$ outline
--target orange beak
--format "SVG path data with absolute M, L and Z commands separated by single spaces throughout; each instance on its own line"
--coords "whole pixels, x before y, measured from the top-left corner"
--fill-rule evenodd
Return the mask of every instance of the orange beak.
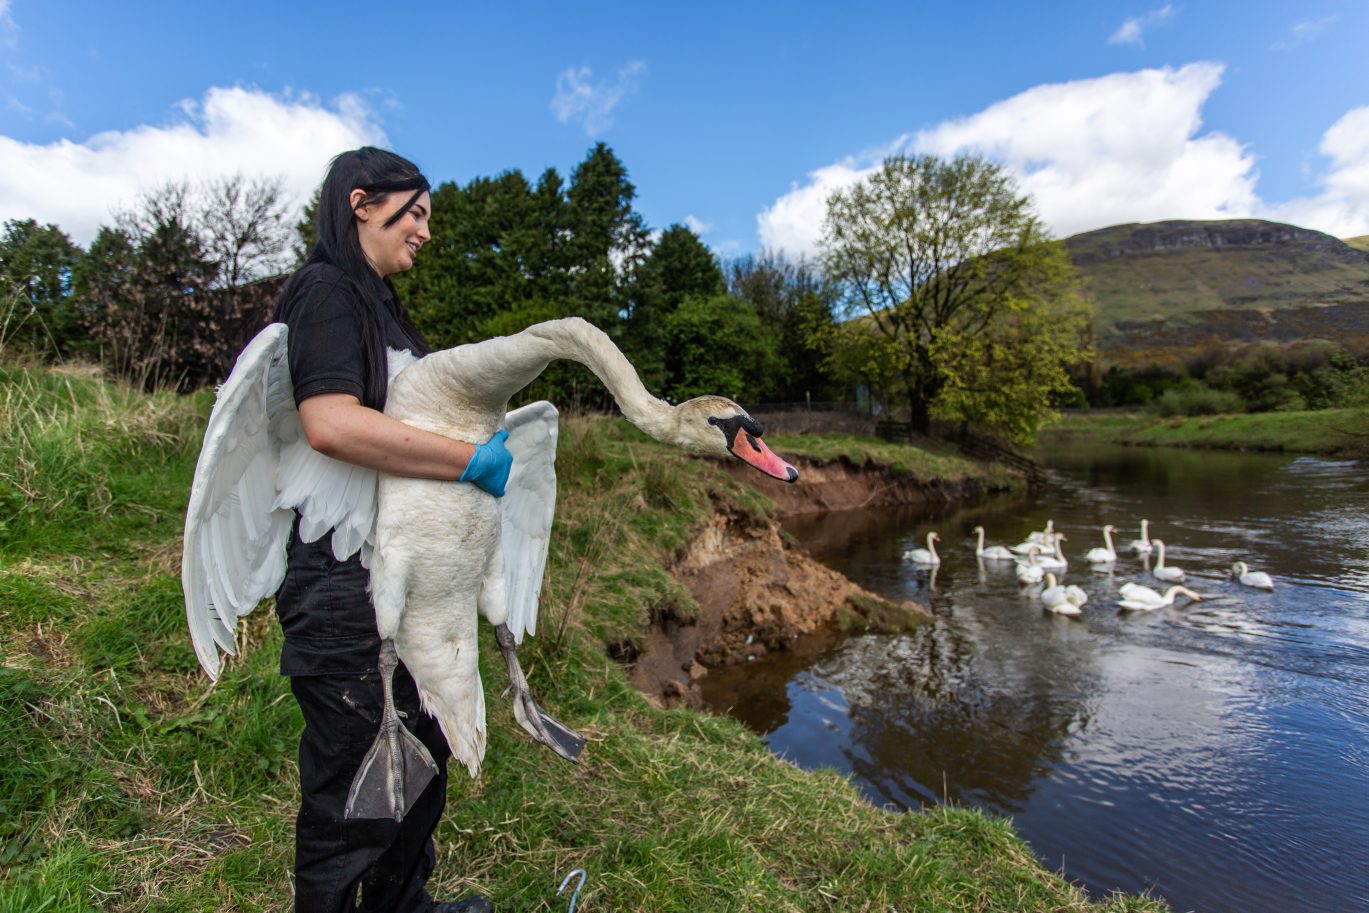
M 776 479 L 792 483 L 798 479 L 798 470 L 778 456 L 759 438 L 745 430 L 735 436 L 729 449 L 733 454 L 760 471 Z

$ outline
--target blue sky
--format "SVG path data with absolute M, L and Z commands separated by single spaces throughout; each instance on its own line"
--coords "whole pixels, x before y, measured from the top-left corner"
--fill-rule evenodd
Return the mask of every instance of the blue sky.
M 772 247 L 798 254 L 814 251 L 826 193 L 862 177 L 888 153 L 986 154 L 1013 170 L 1051 228 L 1060 235 L 1125 221 L 1253 216 L 1291 221 L 1343 236 L 1369 234 L 1369 5 L 1361 0 L 1013 3 L 410 3 L 79 3 L 66 0 L 0 0 L 0 219 L 30 217 L 56 222 L 82 243 L 141 191 L 167 180 L 237 172 L 279 175 L 302 200 L 333 153 L 365 142 L 382 143 L 416 160 L 434 182 L 469 180 L 516 167 L 532 178 L 549 166 L 567 175 L 595 141 L 606 141 L 624 161 L 638 190 L 638 208 L 653 229 L 685 222 L 724 255 Z

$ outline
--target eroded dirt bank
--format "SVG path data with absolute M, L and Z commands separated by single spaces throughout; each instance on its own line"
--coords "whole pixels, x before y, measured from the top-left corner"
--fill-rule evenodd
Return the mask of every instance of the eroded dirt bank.
M 669 606 L 656 607 L 640 652 L 631 659 L 631 680 L 638 689 L 665 705 L 702 705 L 697 682 L 711 667 L 744 661 L 783 648 L 802 635 L 839 628 L 892 632 L 915 625 L 928 616 L 925 609 L 909 601 L 895 605 L 873 595 L 784 539 L 776 521 L 759 520 L 720 502 L 714 516 L 670 570 L 697 601 L 697 616 Z M 975 482 L 946 483 L 926 482 L 876 466 L 864 467 L 842 460 L 823 463 L 799 460 L 800 481 L 792 485 L 762 479 L 758 486 L 776 501 L 781 516 L 844 510 L 974 501 L 983 493 Z M 755 474 L 745 467 L 729 467 L 729 471 L 744 473 L 748 484 L 756 484 Z

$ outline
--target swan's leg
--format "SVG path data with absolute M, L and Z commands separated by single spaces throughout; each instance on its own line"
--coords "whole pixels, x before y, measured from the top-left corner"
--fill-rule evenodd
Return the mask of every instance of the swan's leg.
M 506 624 L 497 624 L 495 628 L 496 638 L 507 664 L 510 680 L 509 692 L 513 695 L 515 717 L 521 726 L 537 740 L 552 749 L 555 753 L 572 762 L 576 761 L 586 742 L 585 738 L 550 716 L 533 698 L 527 681 L 517 657 L 515 637 Z
M 380 732 L 353 780 L 345 810 L 345 817 L 351 819 L 388 818 L 400 821 L 439 771 L 427 747 L 401 724 L 393 699 L 393 677 L 398 661 L 393 639 L 387 638 L 382 641 L 378 666 L 381 676 L 384 699 Z

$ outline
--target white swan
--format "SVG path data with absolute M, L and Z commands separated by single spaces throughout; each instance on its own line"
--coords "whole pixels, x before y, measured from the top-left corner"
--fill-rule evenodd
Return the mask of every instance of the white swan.
M 1040 547 L 1033 543 L 1028 550 L 1026 564 L 1019 561 L 1016 574 L 1019 584 L 1027 585 L 1041 582 L 1044 575 L 1044 570 L 1039 563 L 1038 558 Z
M 1185 578 L 1185 573 L 1181 568 L 1165 565 L 1165 543 L 1159 539 L 1152 539 L 1152 543 L 1158 552 L 1157 562 L 1151 573 L 1155 578 L 1166 582 L 1182 582 Z
M 1275 588 L 1271 578 L 1266 572 L 1250 572 L 1246 562 L 1238 561 L 1233 564 L 1231 571 L 1232 577 L 1244 586 L 1271 591 Z
M 1201 601 L 1203 597 L 1191 590 L 1181 585 L 1176 584 L 1168 589 L 1163 595 L 1154 590 L 1147 587 L 1137 585 L 1118 603 L 1121 608 L 1130 611 L 1152 611 L 1172 604 L 1177 594 L 1183 594 L 1195 601 Z
M 1053 553 L 1045 555 L 1039 555 L 1037 561 L 1045 570 L 1066 570 L 1069 564 L 1063 554 L 1061 543 L 1068 540 L 1064 533 L 1056 533 L 1054 537 L 1054 546 Z
M 978 557 L 989 560 L 1015 560 L 1014 554 L 1008 549 L 1001 545 L 994 545 L 986 548 L 984 544 L 985 538 L 985 529 L 981 526 L 975 526 L 974 531 L 978 537 L 976 552 Z
M 1046 588 L 1041 592 L 1040 597 L 1045 608 L 1054 613 L 1064 615 L 1078 615 L 1082 612 L 1081 607 L 1087 600 L 1087 596 L 1082 589 L 1076 586 L 1065 586 L 1058 584 L 1054 574 L 1047 572 L 1045 576 Z
M 236 622 L 281 585 L 294 508 L 299 510 L 301 535 L 311 541 L 333 528 L 332 548 L 341 560 L 359 551 L 371 570 L 372 599 L 382 640 L 381 669 L 387 697 L 381 733 L 353 784 L 348 817 L 401 817 L 436 769 L 423 746 L 398 723 L 388 689 L 396 654 L 415 678 L 426 710 L 437 718 L 455 757 L 476 776 L 485 750 L 484 696 L 477 661 L 477 612 L 492 622 L 509 671 L 515 717 L 538 740 L 573 760 L 584 740 L 546 714 L 532 698 L 516 656 L 516 644 L 534 629 L 555 499 L 556 409 L 542 402 L 506 414 L 508 399 L 538 376 L 551 360 L 565 358 L 588 365 L 613 393 L 625 417 L 652 436 L 696 453 L 736 456 L 771 476 L 793 482 L 798 473 L 760 442 L 761 426 L 732 401 L 709 395 L 673 407 L 647 393 L 629 362 L 604 333 L 577 317 L 535 325 L 517 334 L 436 352 L 411 363 L 392 378 L 386 413 L 410 424 L 465 441 L 484 442 L 503 425 L 515 460 L 503 500 L 472 485 L 395 477 L 339 462 L 312 451 L 304 439 L 289 379 L 286 326 L 273 323 L 247 346 L 217 398 L 194 479 L 186 521 L 182 574 L 189 623 L 198 657 L 211 678 L 220 673 L 219 649 L 234 654 Z
M 1109 524 L 1104 526 L 1102 530 L 1105 543 L 1105 547 L 1096 547 L 1088 551 L 1085 557 L 1087 562 L 1093 564 L 1111 563 L 1117 561 L 1117 555 L 1113 545 L 1111 535 L 1117 528 Z
M 929 566 L 939 566 L 941 562 L 940 558 L 935 549 L 934 543 L 939 540 L 939 535 L 935 532 L 929 532 L 926 538 L 927 548 L 917 548 L 906 551 L 903 556 L 904 560 L 918 565 Z
M 1148 554 L 1153 550 L 1152 541 L 1149 537 L 1148 532 L 1148 519 L 1141 519 L 1140 524 L 1141 538 L 1130 542 L 1128 548 L 1131 552 L 1141 554 Z

